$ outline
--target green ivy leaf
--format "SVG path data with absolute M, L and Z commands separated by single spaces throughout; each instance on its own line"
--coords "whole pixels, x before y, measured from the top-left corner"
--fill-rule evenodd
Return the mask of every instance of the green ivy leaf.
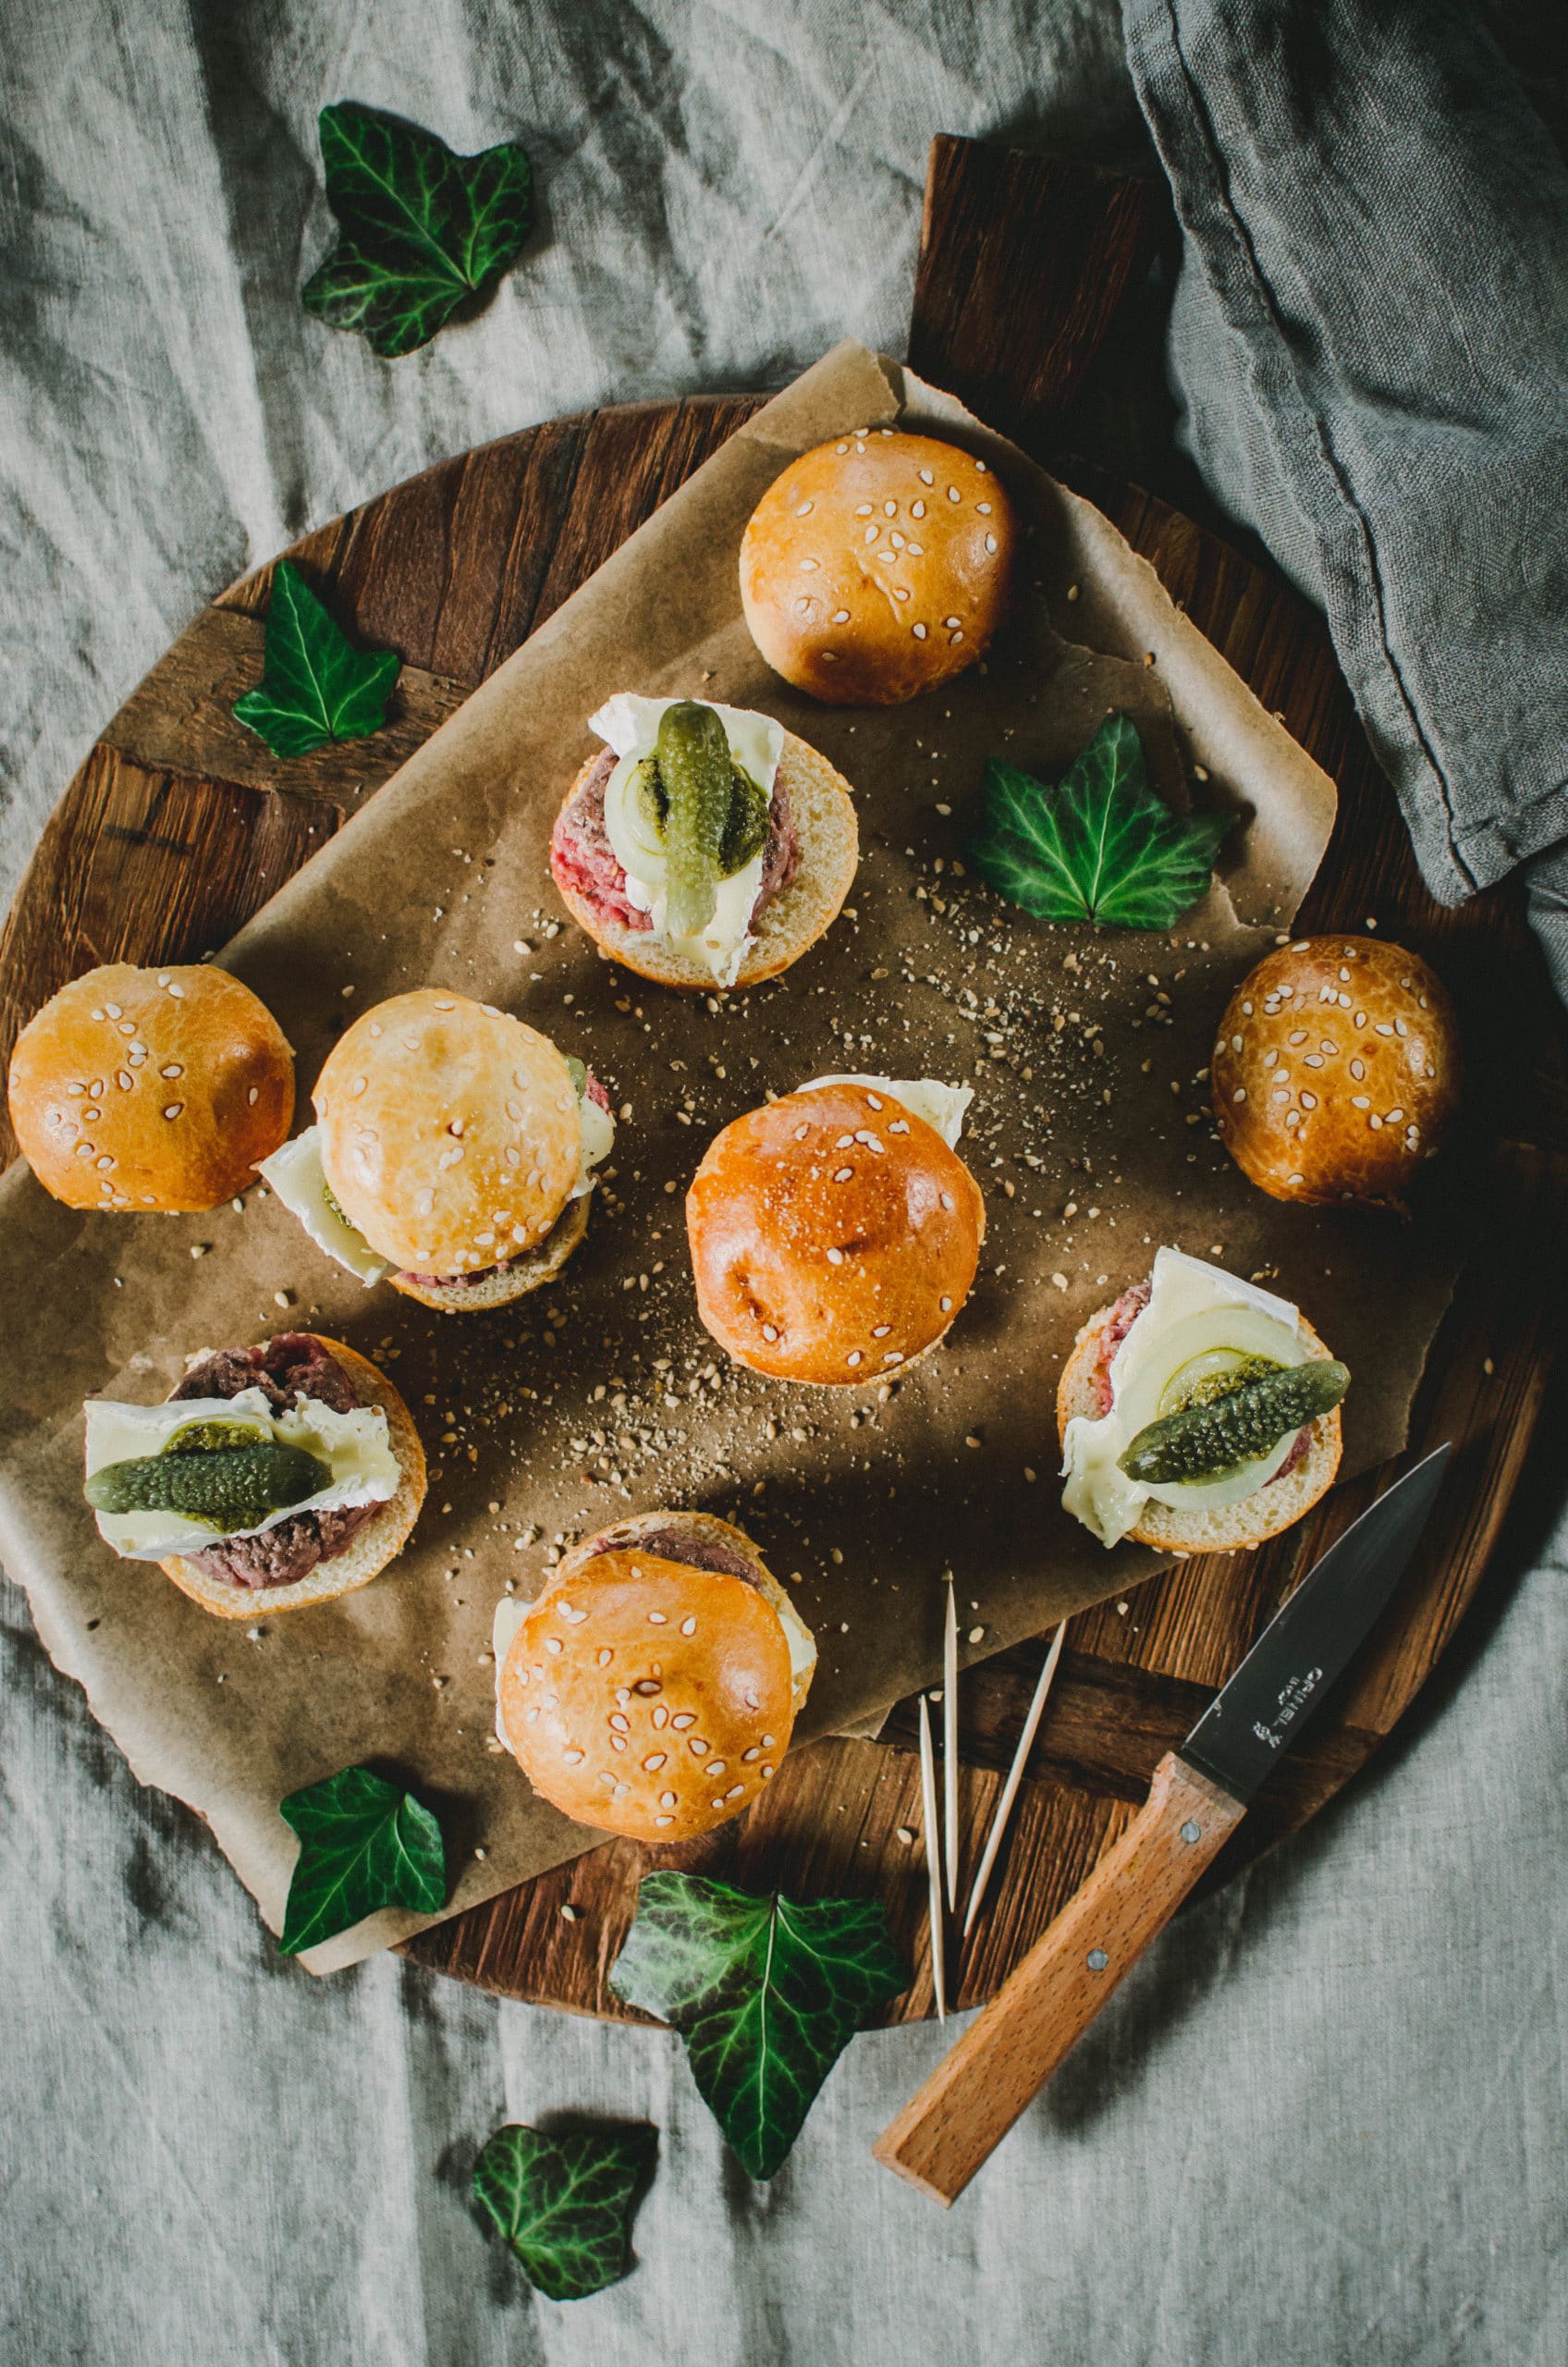
M 552 2135 L 516 2123 L 503 2127 L 485 2144 L 475 2165 L 474 2195 L 521 2262 L 532 2285 L 554 2300 L 571 2300 L 595 2292 L 625 2276 L 631 2264 L 630 2228 L 635 2194 L 653 2165 L 658 2132 L 648 2126 Z
M 231 709 L 237 719 L 263 739 L 276 755 L 286 758 L 305 754 L 326 743 L 366 736 L 381 729 L 401 662 L 394 652 L 357 650 L 290 560 L 280 560 L 275 570 L 266 616 L 263 678 L 257 688 L 242 695 Z
M 521 143 L 508 141 L 465 158 L 426 129 L 351 101 L 325 107 L 318 121 L 327 201 L 341 231 L 339 242 L 300 291 L 304 309 L 333 327 L 363 334 L 378 357 L 398 358 L 423 345 L 442 328 L 457 307 L 480 291 L 516 258 L 533 224 L 532 167 Z
M 783 2164 L 830 2068 L 850 2039 L 881 2004 L 905 1988 L 911 1976 L 891 1941 L 884 1907 L 876 1901 L 823 1900 L 802 1906 L 777 1895 L 759 1898 L 703 1877 L 660 1871 L 643 1879 L 635 1920 L 610 1978 L 624 2001 L 664 2018 L 682 2036 L 697 2087 L 751 2177 L 768 2179 Z
M 1053 790 L 998 758 L 987 764 L 984 784 L 986 830 L 968 849 L 971 861 L 994 889 L 1035 917 L 1145 930 L 1167 930 L 1204 894 L 1211 879 L 1216 853 L 1234 817 L 1225 816 L 1177 816 L 1150 788 L 1142 741 L 1129 716 L 1112 713 Z
M 295 1955 L 350 1928 L 378 1909 L 394 1905 L 427 1915 L 438 1911 L 447 1895 L 444 1845 L 436 1818 L 413 1797 L 361 1766 L 351 1766 L 285 1797 L 279 1811 L 300 1838 L 301 1847 L 290 1883 L 279 1949 L 286 1955 Z

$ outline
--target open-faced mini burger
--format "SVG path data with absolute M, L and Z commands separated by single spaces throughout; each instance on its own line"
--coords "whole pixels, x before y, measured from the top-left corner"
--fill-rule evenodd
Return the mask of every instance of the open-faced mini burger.
M 1405 1196 L 1423 1164 L 1435 1155 L 1459 1099 L 1461 1049 L 1452 1005 L 1439 979 L 1419 957 L 1380 938 L 1333 936 L 1299 940 L 1269 953 L 1243 980 L 1226 1010 L 1214 1049 L 1211 1091 L 1219 1136 L 1249 1179 L 1275 1198 L 1317 1206 L 1350 1204 L 1405 1213 Z
M 655 1511 L 616 1525 L 571 1549 L 532 1606 L 503 1600 L 494 1620 L 498 1735 L 542 1796 L 579 1821 L 653 1844 L 687 1840 L 741 1812 L 777 1772 L 815 1667 L 815 1647 L 808 1631 L 745 1533 L 720 1518 L 696 1512 Z
M 63 987 L 32 1019 L 16 1041 L 9 1070 L 9 1110 L 20 1147 L 44 1189 L 71 1207 L 115 1212 L 195 1212 L 212 1208 L 253 1184 L 258 1165 L 285 1138 L 293 1117 L 295 1088 L 291 1050 L 274 1017 L 251 990 L 224 970 L 206 964 L 141 968 L 117 963 L 93 969 Z
M 186 1594 L 218 1616 L 250 1618 L 332 1600 L 368 1583 L 398 1553 L 413 1527 L 425 1494 L 425 1461 L 414 1423 L 398 1392 L 379 1369 L 345 1344 L 310 1333 L 283 1333 L 262 1345 L 207 1353 L 195 1360 L 166 1402 L 151 1406 L 92 1398 L 86 1404 L 86 1495 L 104 1540 L 123 1558 L 156 1562 Z
M 774 1379 L 821 1385 L 858 1386 L 887 1378 L 932 1348 L 949 1330 L 972 1288 L 986 1227 L 981 1193 L 955 1149 L 972 1088 L 864 1076 L 824 1078 L 731 1122 L 710 1144 L 687 1195 L 687 1221 L 699 1314 L 709 1333 L 740 1363 Z
M 497 1307 L 553 1280 L 583 1237 L 595 1170 L 613 1147 L 614 1123 L 607 1097 L 593 1074 L 517 1018 L 453 992 L 429 987 L 394 998 L 367 1011 L 342 1036 L 323 1066 L 312 1097 L 319 1122 L 262 1164 L 266 1180 L 320 1247 L 368 1285 L 386 1278 L 400 1291 L 445 1312 Z
M 744 532 L 739 564 L 745 620 L 763 656 L 787 681 L 830 704 L 899 705 L 949 680 L 980 657 L 1007 612 L 1016 531 L 1009 496 L 986 463 L 961 448 L 927 436 L 882 428 L 842 435 L 804 453 L 781 472 L 760 501 Z
M 1340 1404 L 1351 1378 L 1292 1304 L 1167 1245 L 1158 1249 L 1150 1280 L 1126 1291 L 1083 1327 L 1059 1385 L 1057 1413 L 1064 1456 L 1064 1506 L 1109 1547 L 1125 1538 L 1180 1555 L 1252 1548 L 1298 1521 L 1332 1484 L 1341 1453 Z
M 847 897 L 858 864 L 858 828 L 850 788 L 826 759 L 768 716 L 727 706 L 620 693 L 609 699 L 590 720 L 606 745 L 578 774 L 555 826 L 551 852 L 552 876 L 570 912 L 607 957 L 658 984 L 709 991 L 753 985 L 788 968 L 828 928 Z

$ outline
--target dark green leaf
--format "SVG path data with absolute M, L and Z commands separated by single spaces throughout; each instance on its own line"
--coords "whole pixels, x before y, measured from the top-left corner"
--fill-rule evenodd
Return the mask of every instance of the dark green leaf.
M 235 702 L 234 717 L 263 740 L 276 755 L 287 758 L 304 754 L 325 744 L 373 734 L 385 723 L 386 704 L 400 669 L 400 659 L 391 651 L 361 652 L 353 645 L 290 561 L 281 560 L 275 569 L 266 618 L 263 680 L 258 687 Z
M 327 200 L 342 233 L 337 246 L 304 286 L 300 298 L 306 310 L 334 327 L 363 333 L 376 355 L 392 359 L 418 349 L 436 334 L 454 311 L 513 262 L 532 227 L 533 204 L 531 163 L 520 142 L 503 142 L 472 156 L 459 156 L 433 133 L 400 119 L 347 101 L 322 110 L 319 125 Z
M 781 2166 L 837 2055 L 878 2005 L 906 1987 L 910 1976 L 890 1939 L 884 1907 L 876 1901 L 824 1900 L 802 1906 L 775 1894 L 759 1899 L 704 1877 L 655 1871 L 642 1882 L 635 1920 L 612 1973 L 612 1986 L 625 2001 L 665 2018 L 682 2036 L 698 2089 L 750 2175 L 767 2179 Z
M 986 830 L 969 848 L 970 859 L 993 889 L 1036 917 L 1146 930 L 1167 929 L 1204 894 L 1211 878 L 1216 853 L 1232 821 L 1229 816 L 1177 816 L 1149 786 L 1142 742 L 1131 718 L 1119 711 L 1110 715 L 1054 790 L 996 758 L 987 765 L 984 784 Z
M 300 1838 L 301 1847 L 290 1883 L 280 1945 L 283 1954 L 294 1955 L 348 1930 L 376 1910 L 394 1905 L 425 1914 L 438 1912 L 447 1896 L 444 1843 L 435 1816 L 410 1795 L 361 1766 L 351 1766 L 287 1797 L 279 1811 Z
M 474 2194 L 521 2263 L 531 2283 L 553 2300 L 583 2298 L 620 2279 L 630 2267 L 630 2226 L 634 2197 L 657 2151 L 657 2131 L 643 2126 L 553 2136 L 515 2123 L 502 2128 L 485 2143 L 474 2170 Z

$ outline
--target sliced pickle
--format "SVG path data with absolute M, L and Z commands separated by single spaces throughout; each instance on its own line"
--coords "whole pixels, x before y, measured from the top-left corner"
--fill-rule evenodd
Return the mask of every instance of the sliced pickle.
M 1232 1389 L 1208 1403 L 1189 1403 L 1182 1410 L 1163 1416 L 1139 1431 L 1119 1460 L 1119 1467 L 1129 1478 L 1147 1486 L 1201 1483 L 1219 1478 L 1246 1462 L 1266 1456 L 1284 1438 L 1331 1410 L 1342 1399 L 1351 1380 L 1347 1367 L 1334 1360 L 1316 1360 L 1292 1367 L 1279 1367 Z
M 1247 1383 L 1280 1368 L 1280 1360 L 1227 1347 L 1217 1347 L 1189 1358 L 1170 1379 L 1160 1395 L 1158 1411 L 1162 1416 L 1178 1413 L 1193 1404 L 1211 1404 Z
M 665 826 L 667 859 L 667 925 L 671 937 L 698 937 L 714 918 L 731 798 L 732 759 L 721 717 L 710 707 L 687 700 L 669 706 L 660 719 L 656 750 L 658 773 L 668 802 Z
M 270 1515 L 324 1491 L 332 1484 L 329 1466 L 303 1449 L 258 1440 L 252 1431 L 248 1444 L 190 1449 L 127 1460 L 106 1466 L 89 1477 L 83 1493 L 94 1510 L 116 1515 L 143 1511 L 170 1511 L 228 1535 L 259 1527 Z M 191 1430 L 229 1429 L 221 1422 L 190 1426 Z

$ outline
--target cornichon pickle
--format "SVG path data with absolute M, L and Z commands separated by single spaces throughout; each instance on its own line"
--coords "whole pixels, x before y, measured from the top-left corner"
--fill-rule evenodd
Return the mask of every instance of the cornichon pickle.
M 94 1510 L 113 1515 L 167 1510 L 231 1533 L 258 1527 L 271 1513 L 304 1501 L 331 1486 L 330 1467 L 302 1448 L 253 1440 L 251 1443 L 135 1458 L 105 1466 L 87 1478 L 84 1493 Z
M 731 798 L 732 760 L 722 720 L 712 707 L 686 700 L 666 709 L 660 720 L 656 747 L 657 772 L 668 802 L 665 828 L 668 927 L 673 936 L 697 936 L 714 917 Z
M 268 1442 L 264 1432 L 258 1432 L 256 1426 L 218 1418 L 190 1423 L 170 1436 L 160 1451 L 161 1455 L 208 1452 L 229 1447 L 249 1447 Z
M 1171 1412 L 1181 1412 L 1194 1404 L 1209 1404 L 1235 1392 L 1239 1388 L 1283 1368 L 1274 1359 L 1250 1355 L 1227 1369 L 1207 1373 L 1180 1395 L 1178 1403 L 1171 1407 Z
M 766 843 L 770 816 L 769 796 L 734 759 L 717 711 L 697 702 L 682 702 L 667 709 L 660 722 L 656 755 L 643 760 L 633 775 L 633 789 L 650 825 L 667 850 L 668 926 L 673 935 L 697 935 L 714 916 L 717 882 L 734 876 L 756 856 Z
M 1136 1482 L 1154 1486 L 1215 1480 L 1245 1462 L 1266 1455 L 1282 1439 L 1337 1406 L 1349 1385 L 1349 1368 L 1335 1360 L 1316 1360 L 1292 1367 L 1279 1367 L 1207 1403 L 1197 1402 L 1153 1422 L 1139 1432 L 1119 1460 L 1121 1470 Z

